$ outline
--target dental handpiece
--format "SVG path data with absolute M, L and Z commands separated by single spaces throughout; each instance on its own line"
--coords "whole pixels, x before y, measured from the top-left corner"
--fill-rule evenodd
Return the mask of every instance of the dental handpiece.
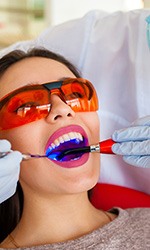
M 67 149 L 63 151 L 58 155 L 60 156 L 57 156 L 58 160 L 60 160 L 64 157 L 71 154 L 80 153 L 87 153 L 89 152 L 94 153 L 94 152 L 105 154 L 114 154 L 111 148 L 112 146 L 115 142 L 111 139 L 108 139 L 106 140 L 93 145 L 77 148 Z
M 86 153 L 91 152 L 91 153 L 95 152 L 105 154 L 114 154 L 111 148 L 112 146 L 115 142 L 111 139 L 107 139 L 107 140 L 102 141 L 96 144 L 95 144 L 88 146 L 81 147 L 68 149 L 64 150 L 59 154 L 58 153 L 57 159 L 60 160 L 64 157 L 71 154 L 80 153 Z M 47 155 L 29 154 L 22 154 L 22 156 L 23 160 L 27 160 L 33 158 L 50 158 L 51 154 Z M 0 158 L 2 158 L 11 152 L 13 151 L 8 151 L 10 152 L 0 152 Z

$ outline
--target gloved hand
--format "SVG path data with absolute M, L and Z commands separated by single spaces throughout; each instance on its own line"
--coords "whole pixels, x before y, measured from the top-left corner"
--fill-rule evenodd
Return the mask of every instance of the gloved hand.
M 113 133 L 112 138 L 116 142 L 112 147 L 112 151 L 116 154 L 123 155 L 123 160 L 131 165 L 138 166 L 136 167 L 150 168 L 150 116 L 146 116 L 137 120 L 133 123 L 132 123 L 130 127 L 116 131 Z
M 11 151 L 11 152 L 2 158 L 0 158 L 0 203 L 1 203 L 10 197 L 14 194 L 16 190 L 17 182 L 19 178 L 20 167 L 20 163 L 22 159 L 22 155 L 20 152 L 16 151 Z M 6 152 L 11 150 L 11 144 L 6 140 L 0 140 L 0 152 Z

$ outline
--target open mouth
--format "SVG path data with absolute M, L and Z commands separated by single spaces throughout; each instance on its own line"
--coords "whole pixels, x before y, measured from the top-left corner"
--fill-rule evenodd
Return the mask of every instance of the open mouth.
M 88 143 L 88 141 L 84 134 L 77 131 L 72 131 L 61 135 L 53 141 L 49 143 L 48 144 L 46 148 L 46 154 L 49 159 L 57 161 L 74 161 L 79 159 L 84 154 L 82 153 L 73 153 L 69 155 L 67 155 L 60 159 L 59 157 L 61 153 L 65 150 L 78 148 L 86 146 Z

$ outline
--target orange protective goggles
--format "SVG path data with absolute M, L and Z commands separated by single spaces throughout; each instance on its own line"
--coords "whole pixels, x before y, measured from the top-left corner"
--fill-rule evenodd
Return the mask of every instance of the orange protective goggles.
M 98 100 L 96 92 L 92 84 L 88 80 L 81 78 L 67 78 L 66 80 L 45 83 L 41 85 L 35 85 L 25 86 L 18 89 L 8 94 L 0 100 L 0 130 L 5 130 L 17 127 L 46 117 L 51 109 L 51 95 L 54 94 L 58 95 L 60 98 L 76 112 L 83 112 L 94 111 L 98 110 Z

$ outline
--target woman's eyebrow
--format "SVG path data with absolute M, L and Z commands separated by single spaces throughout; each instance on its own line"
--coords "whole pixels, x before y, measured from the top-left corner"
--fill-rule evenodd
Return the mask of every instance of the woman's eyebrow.
M 34 82 L 30 82 L 24 85 L 25 86 L 27 86 L 38 85 L 41 84 L 37 81 L 38 82 L 34 81 Z
M 63 81 L 70 78 L 71 77 L 61 77 L 63 78 L 59 78 L 58 81 Z

